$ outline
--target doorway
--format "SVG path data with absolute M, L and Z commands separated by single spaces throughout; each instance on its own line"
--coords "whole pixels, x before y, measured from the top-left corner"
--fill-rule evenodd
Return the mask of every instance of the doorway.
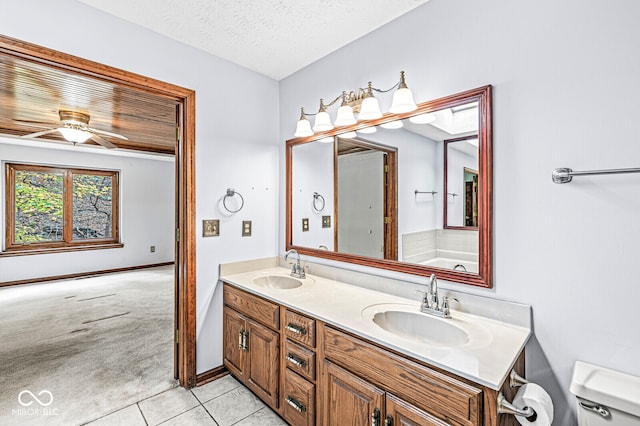
M 335 152 L 335 175 L 334 179 L 335 193 L 334 207 L 335 227 L 334 250 L 345 253 L 390 260 L 397 260 L 396 189 L 396 149 L 358 139 L 346 139 L 337 137 Z
M 98 84 L 108 83 L 118 91 L 127 92 L 136 92 L 146 96 L 150 95 L 169 100 L 177 105 L 175 116 L 175 143 L 174 148 L 176 169 L 175 174 L 176 189 L 175 260 L 175 316 L 174 373 L 181 386 L 189 388 L 196 384 L 196 332 L 195 309 L 196 305 L 195 280 L 195 92 L 191 90 L 46 48 L 0 35 L 0 55 L 10 59 L 27 61 L 37 66 L 60 70 L 75 76 L 91 79 Z M 26 133 L 6 125 L 3 131 L 19 135 Z M 155 147 L 150 147 L 126 148 L 154 151 Z

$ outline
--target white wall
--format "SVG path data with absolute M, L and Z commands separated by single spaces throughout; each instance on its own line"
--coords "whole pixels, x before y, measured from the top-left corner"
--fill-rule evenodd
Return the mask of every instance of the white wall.
M 278 151 L 278 82 L 226 61 L 134 25 L 72 0 L 49 2 L 25 0 L 17 2 L 5 2 L 0 18 L 0 27 L 5 35 L 51 48 L 195 90 L 196 94 L 196 219 L 198 224 L 196 248 L 197 308 L 197 373 L 222 365 L 222 300 L 218 277 L 218 263 L 272 256 L 277 251 L 277 212 L 279 160 Z M 245 197 L 245 206 L 241 212 L 229 217 L 220 211 L 219 202 L 228 187 L 238 190 Z M 221 219 L 221 237 L 201 238 L 201 220 Z M 241 237 L 241 220 L 253 220 L 253 237 Z
M 640 178 L 636 175 L 582 177 L 567 185 L 552 184 L 550 174 L 555 167 L 571 167 L 577 170 L 640 166 L 640 132 L 637 127 L 640 93 L 640 57 L 638 53 L 640 3 L 634 0 L 590 1 L 433 0 L 280 82 L 280 129 L 282 141 L 292 137 L 300 107 L 316 105 L 319 98 L 365 85 L 370 80 L 384 89 L 397 80 L 399 70 L 406 70 L 407 82 L 420 102 L 488 84 L 494 85 L 494 248 L 495 284 L 492 290 L 478 290 L 452 284 L 446 286 L 532 305 L 535 335 L 527 346 L 527 375 L 550 391 L 556 407 L 556 425 L 574 424 L 574 401 L 568 390 L 574 361 L 579 359 L 640 376 L 640 340 L 637 329 L 640 318 L 637 299 L 640 222 Z M 281 197 L 281 225 L 284 219 L 284 192 Z M 383 105 L 389 106 L 390 98 L 379 97 Z
M 334 244 L 334 229 L 335 224 L 334 211 L 334 143 L 327 143 L 317 142 L 293 147 L 292 160 L 292 210 L 293 214 L 292 225 L 292 238 L 293 244 L 305 247 L 317 248 L 321 245 L 326 246 L 328 250 L 333 250 Z M 313 206 L 315 191 L 324 198 L 324 209 L 317 211 Z M 322 215 L 331 216 L 331 227 L 322 228 Z M 302 218 L 307 218 L 309 222 L 309 230 L 302 232 Z M 318 208 L 322 207 L 322 200 L 318 198 L 315 202 Z
M 0 162 L 6 162 L 85 167 L 120 171 L 120 238 L 124 248 L 24 256 L 0 257 L 0 282 L 95 271 L 174 261 L 174 237 L 175 185 L 174 181 L 175 167 L 173 158 L 156 159 L 128 157 L 105 154 L 92 154 L 89 149 L 63 150 L 33 146 L 16 145 L 17 139 L 0 137 Z M 4 206 L 5 182 L 3 178 L 0 187 L 0 197 Z M 0 223 L 4 224 L 4 209 L 0 210 Z M 156 252 L 150 253 L 150 245 L 156 245 Z

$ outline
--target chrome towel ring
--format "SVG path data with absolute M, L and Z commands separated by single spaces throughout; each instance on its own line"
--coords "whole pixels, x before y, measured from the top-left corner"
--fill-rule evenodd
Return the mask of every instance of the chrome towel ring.
M 226 210 L 231 213 L 236 213 L 240 211 L 243 207 L 244 205 L 244 199 L 242 195 L 238 192 L 233 189 L 229 188 L 226 190 L 226 194 L 223 199 L 223 205 Z M 234 197 L 235 195 L 239 196 L 241 201 L 240 205 L 237 209 L 233 210 L 228 207 L 227 204 L 227 199 L 230 198 Z
M 323 196 L 316 192 L 314 192 L 313 195 L 313 209 L 318 212 L 323 211 L 325 206 L 325 200 Z M 321 207 L 319 208 L 318 208 L 316 203 L 321 203 Z

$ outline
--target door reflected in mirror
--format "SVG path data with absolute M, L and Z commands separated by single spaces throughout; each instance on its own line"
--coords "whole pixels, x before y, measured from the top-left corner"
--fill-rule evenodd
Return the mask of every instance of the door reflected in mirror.
M 287 248 L 296 248 L 300 253 L 424 275 L 435 272 L 443 279 L 490 287 L 490 219 L 491 148 L 490 131 L 490 85 L 482 88 L 421 104 L 416 112 L 385 116 L 366 127 L 356 125 L 331 132 L 332 139 L 323 134 L 317 139 L 295 139 L 287 142 L 288 169 Z M 321 194 L 326 201 L 321 212 L 314 205 L 314 193 Z M 354 131 L 355 137 L 344 138 L 341 134 Z M 323 227 L 323 215 L 331 226 Z M 301 225 L 306 218 L 308 226 Z

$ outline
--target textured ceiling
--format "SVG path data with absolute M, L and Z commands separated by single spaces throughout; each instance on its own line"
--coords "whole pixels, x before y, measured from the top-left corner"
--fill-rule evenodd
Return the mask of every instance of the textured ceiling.
M 84 3 L 131 22 L 278 80 L 283 78 L 424 3 L 429 0 L 134 0 L 78 0 Z

